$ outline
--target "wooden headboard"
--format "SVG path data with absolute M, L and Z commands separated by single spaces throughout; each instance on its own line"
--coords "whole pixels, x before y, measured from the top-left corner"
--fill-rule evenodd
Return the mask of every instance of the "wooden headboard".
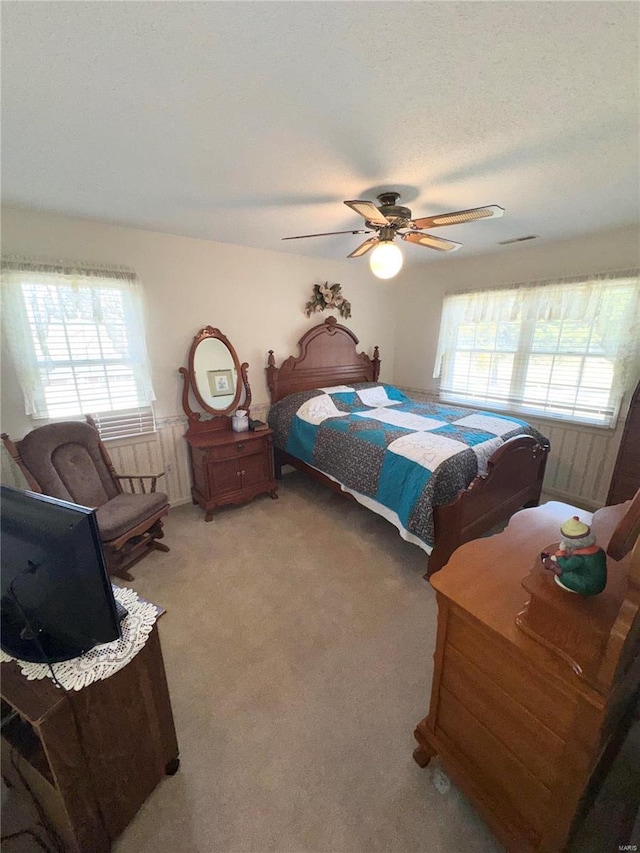
M 374 348 L 374 357 L 355 351 L 359 340 L 348 328 L 339 324 L 333 316 L 329 316 L 324 322 L 308 330 L 298 342 L 300 356 L 289 356 L 278 369 L 275 364 L 273 349 L 268 352 L 267 380 L 272 404 L 292 393 L 317 388 L 357 382 L 377 381 L 380 367 L 378 347 Z

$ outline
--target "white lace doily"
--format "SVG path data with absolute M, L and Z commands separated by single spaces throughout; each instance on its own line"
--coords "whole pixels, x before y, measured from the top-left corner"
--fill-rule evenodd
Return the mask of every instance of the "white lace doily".
M 115 641 L 97 646 L 77 658 L 52 664 L 56 678 L 65 689 L 78 691 L 96 681 L 108 678 L 128 664 L 144 646 L 157 618 L 157 610 L 153 604 L 139 599 L 137 593 L 132 589 L 113 587 L 114 597 L 128 610 L 128 615 L 121 624 L 122 637 Z M 5 662 L 15 660 L 20 667 L 22 674 L 29 680 L 52 678 L 50 668 L 45 664 L 35 663 L 17 660 L 0 649 L 0 661 Z

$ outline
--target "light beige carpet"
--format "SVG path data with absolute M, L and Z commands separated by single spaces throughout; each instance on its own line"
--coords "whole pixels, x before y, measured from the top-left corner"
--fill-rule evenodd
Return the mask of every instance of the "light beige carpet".
M 436 617 L 435 593 L 422 578 L 426 559 L 420 550 L 403 542 L 390 524 L 295 473 L 282 480 L 280 501 L 259 498 L 247 506 L 223 510 L 207 525 L 200 509 L 189 505 L 171 511 L 166 527 L 171 554 L 154 554 L 134 568 L 136 590 L 167 608 L 159 627 L 183 762 L 177 775 L 163 781 L 116 844 L 117 853 L 311 853 L 323 851 L 338 853 L 460 853 L 496 853 L 500 848 L 454 786 L 443 796 L 431 782 L 438 761 L 423 771 L 412 761 L 413 727 L 428 709 Z M 616 822 L 639 798 L 640 727 L 636 724 L 571 852 L 603 853 L 617 849 Z M 2 788 L 3 833 L 35 824 L 26 802 Z M 4 843 L 7 853 L 36 853 L 41 849 L 27 837 Z M 629 840 L 639 844 L 640 821 Z
M 372 851 L 477 853 L 500 850 L 481 821 L 454 788 L 442 796 L 430 779 L 435 767 L 422 770 L 412 761 L 413 728 L 428 710 L 436 616 L 435 594 L 423 578 L 426 557 L 417 547 L 404 543 L 388 522 L 295 473 L 283 479 L 278 501 L 260 497 L 246 506 L 223 509 L 207 524 L 200 509 L 190 505 L 172 509 L 165 528 L 170 554 L 154 554 L 134 568 L 136 591 L 167 608 L 160 630 L 181 755 L 179 774 L 162 782 L 115 846 L 118 853 L 181 851 L 209 853 L 335 851 L 339 853 L 368 853 Z

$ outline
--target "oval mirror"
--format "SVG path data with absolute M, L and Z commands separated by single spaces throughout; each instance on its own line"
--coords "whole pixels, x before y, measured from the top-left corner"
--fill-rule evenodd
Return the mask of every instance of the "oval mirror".
M 238 384 L 238 371 L 232 353 L 222 340 L 215 338 L 205 338 L 199 342 L 194 352 L 193 367 L 193 379 L 200 403 L 205 406 L 217 411 L 228 409 L 233 403 L 236 395 Z
M 249 405 L 250 400 L 246 372 L 247 365 L 240 365 L 236 352 L 228 340 L 218 329 L 207 325 L 194 337 L 189 355 L 189 369 L 180 368 L 185 380 L 185 388 L 183 394 L 183 406 L 190 417 L 198 418 L 188 404 L 188 388 L 191 388 L 200 406 L 208 413 L 219 416 L 231 414 L 241 405 Z

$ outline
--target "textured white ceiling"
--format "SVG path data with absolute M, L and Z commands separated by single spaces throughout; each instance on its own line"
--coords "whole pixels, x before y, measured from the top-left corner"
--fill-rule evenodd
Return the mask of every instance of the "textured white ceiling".
M 416 217 L 494 203 L 506 208 L 505 218 L 439 229 L 437 234 L 465 243 L 458 255 L 497 249 L 497 241 L 535 233 L 548 240 L 639 221 L 639 3 L 621 2 L 6 2 L 2 4 L 3 202 L 213 240 L 329 258 L 344 258 L 363 238 L 348 235 L 281 243 L 283 236 L 361 227 L 363 221 L 341 203 L 343 199 L 372 198 L 383 189 L 398 189 Z M 402 245 L 408 263 L 443 257 L 423 247 Z

